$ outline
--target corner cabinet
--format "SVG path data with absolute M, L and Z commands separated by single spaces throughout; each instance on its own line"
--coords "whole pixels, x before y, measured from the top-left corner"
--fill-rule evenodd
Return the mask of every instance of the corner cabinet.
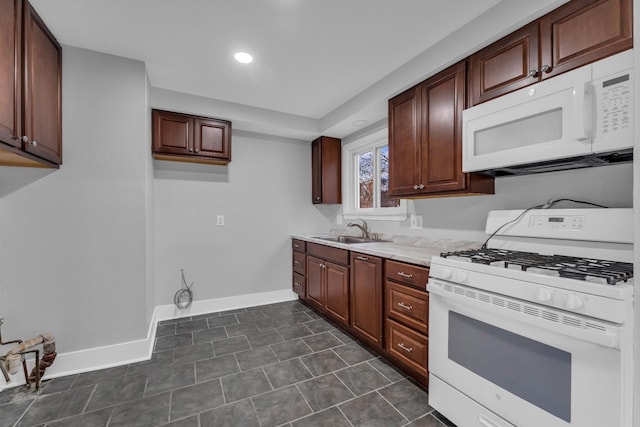
M 0 165 L 40 167 L 58 167 L 62 162 L 62 86 L 62 66 L 61 47 L 35 10 L 26 0 L 0 0 L 0 73 Z
M 573 0 L 524 27 L 470 56 L 469 63 L 469 106 L 475 105 L 537 82 L 557 75 L 631 48 L 633 44 L 632 35 L 632 0 Z
M 483 175 L 462 173 L 462 112 L 465 106 L 466 62 L 460 62 L 399 95 L 389 100 L 389 192 L 394 197 L 413 198 L 448 195 L 494 194 L 494 179 Z
M 341 197 L 341 176 L 342 172 L 341 161 L 341 140 L 336 138 L 322 136 L 312 141 L 312 204 L 339 204 L 342 202 Z
M 292 275 L 293 273 L 292 282 L 292 290 L 300 296 L 298 297 L 305 299 L 306 297 L 306 242 L 298 239 L 292 239 Z
M 152 114 L 152 150 L 154 159 L 163 160 L 225 165 L 231 161 L 231 122 L 225 120 L 189 115 L 153 109 Z

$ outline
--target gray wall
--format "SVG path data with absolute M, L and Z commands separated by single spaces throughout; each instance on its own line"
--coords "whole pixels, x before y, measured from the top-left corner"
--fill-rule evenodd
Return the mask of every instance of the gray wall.
M 2 194 L 0 198 L 0 312 L 5 321 L 3 338 L 28 338 L 48 331 L 56 336 L 60 353 L 129 341 L 147 336 L 150 300 L 146 253 L 148 214 L 145 203 L 152 181 L 144 177 L 149 175 L 148 128 L 149 116 L 146 106 L 146 73 L 144 63 L 67 46 L 63 50 L 63 166 L 56 172 L 0 167 Z
M 156 305 L 171 304 L 175 293 L 181 286 L 179 269 L 183 267 L 188 283 L 194 282 L 193 290 L 196 300 L 210 299 L 287 289 L 291 286 L 290 234 L 296 233 L 324 232 L 330 227 L 321 213 L 311 205 L 310 143 L 304 141 L 290 140 L 236 131 L 232 141 L 232 161 L 227 167 L 160 162 L 156 162 L 155 181 L 156 296 Z M 217 215 L 225 215 L 225 226 L 216 226 Z

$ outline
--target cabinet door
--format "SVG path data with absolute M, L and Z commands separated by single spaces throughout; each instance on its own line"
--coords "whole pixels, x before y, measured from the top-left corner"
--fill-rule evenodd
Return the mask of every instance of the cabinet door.
M 349 268 L 328 262 L 324 262 L 325 268 L 325 312 L 343 325 L 348 326 L 349 322 Z
M 224 160 L 230 161 L 230 145 L 231 123 L 226 121 L 197 118 L 194 122 L 195 126 L 194 137 L 194 152 L 199 156 L 209 157 Z
M 537 21 L 496 42 L 469 57 L 469 88 L 470 106 L 475 105 L 505 94 L 538 81 L 539 69 L 539 26 Z
M 382 347 L 382 329 L 383 325 L 382 306 L 382 259 L 365 254 L 351 253 L 350 311 L 351 319 L 351 327 L 362 339 L 366 340 L 378 348 Z
M 21 72 L 21 0 L 0 0 L 0 39 L 0 141 L 20 148 L 21 124 L 21 93 L 20 80 Z
M 194 121 L 192 117 L 185 115 L 157 110 L 153 110 L 152 114 L 153 130 L 153 151 L 158 153 L 189 155 L 193 153 L 193 135 Z
M 24 119 L 24 133 L 30 140 L 23 144 L 23 150 L 57 164 L 62 162 L 61 79 L 61 48 L 53 36 L 28 2 L 25 2 L 24 17 L 24 95 L 23 99 Z
M 337 204 L 341 203 L 341 139 L 322 136 L 312 142 L 312 202 L 315 204 Z
M 632 32 L 632 0 L 574 0 L 544 16 L 540 21 L 541 41 L 541 61 L 542 67 L 548 67 L 542 74 L 542 78 L 548 78 L 633 47 Z
M 462 112 L 464 108 L 465 92 L 465 63 L 461 62 L 439 73 L 426 81 L 421 85 L 422 95 L 422 147 L 421 151 L 422 177 L 420 184 L 423 192 L 430 193 L 464 190 L 466 186 L 466 177 L 462 170 Z
M 402 196 L 419 194 L 421 162 L 421 91 L 419 85 L 393 98 L 389 102 L 389 193 L 393 196 Z
M 322 310 L 324 305 L 324 291 L 323 287 L 324 275 L 324 261 L 311 256 L 307 256 L 307 302 L 318 310 Z

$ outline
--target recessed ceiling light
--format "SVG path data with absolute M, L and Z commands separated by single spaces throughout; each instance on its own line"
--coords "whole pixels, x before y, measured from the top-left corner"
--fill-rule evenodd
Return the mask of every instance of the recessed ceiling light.
M 357 127 L 361 127 L 367 124 L 369 122 L 366 120 L 356 120 L 352 122 L 352 126 L 353 125 Z
M 253 61 L 253 57 L 249 54 L 245 52 L 239 52 L 235 53 L 234 57 L 238 62 L 243 63 L 250 63 Z

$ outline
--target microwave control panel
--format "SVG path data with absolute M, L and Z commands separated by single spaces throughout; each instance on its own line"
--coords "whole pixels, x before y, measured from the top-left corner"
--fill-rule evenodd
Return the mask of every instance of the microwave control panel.
M 601 110 L 600 123 L 601 129 L 603 134 L 627 129 L 630 127 L 631 115 L 631 99 L 632 93 L 630 85 L 630 74 L 625 74 L 602 82 L 601 103 L 599 107 Z

